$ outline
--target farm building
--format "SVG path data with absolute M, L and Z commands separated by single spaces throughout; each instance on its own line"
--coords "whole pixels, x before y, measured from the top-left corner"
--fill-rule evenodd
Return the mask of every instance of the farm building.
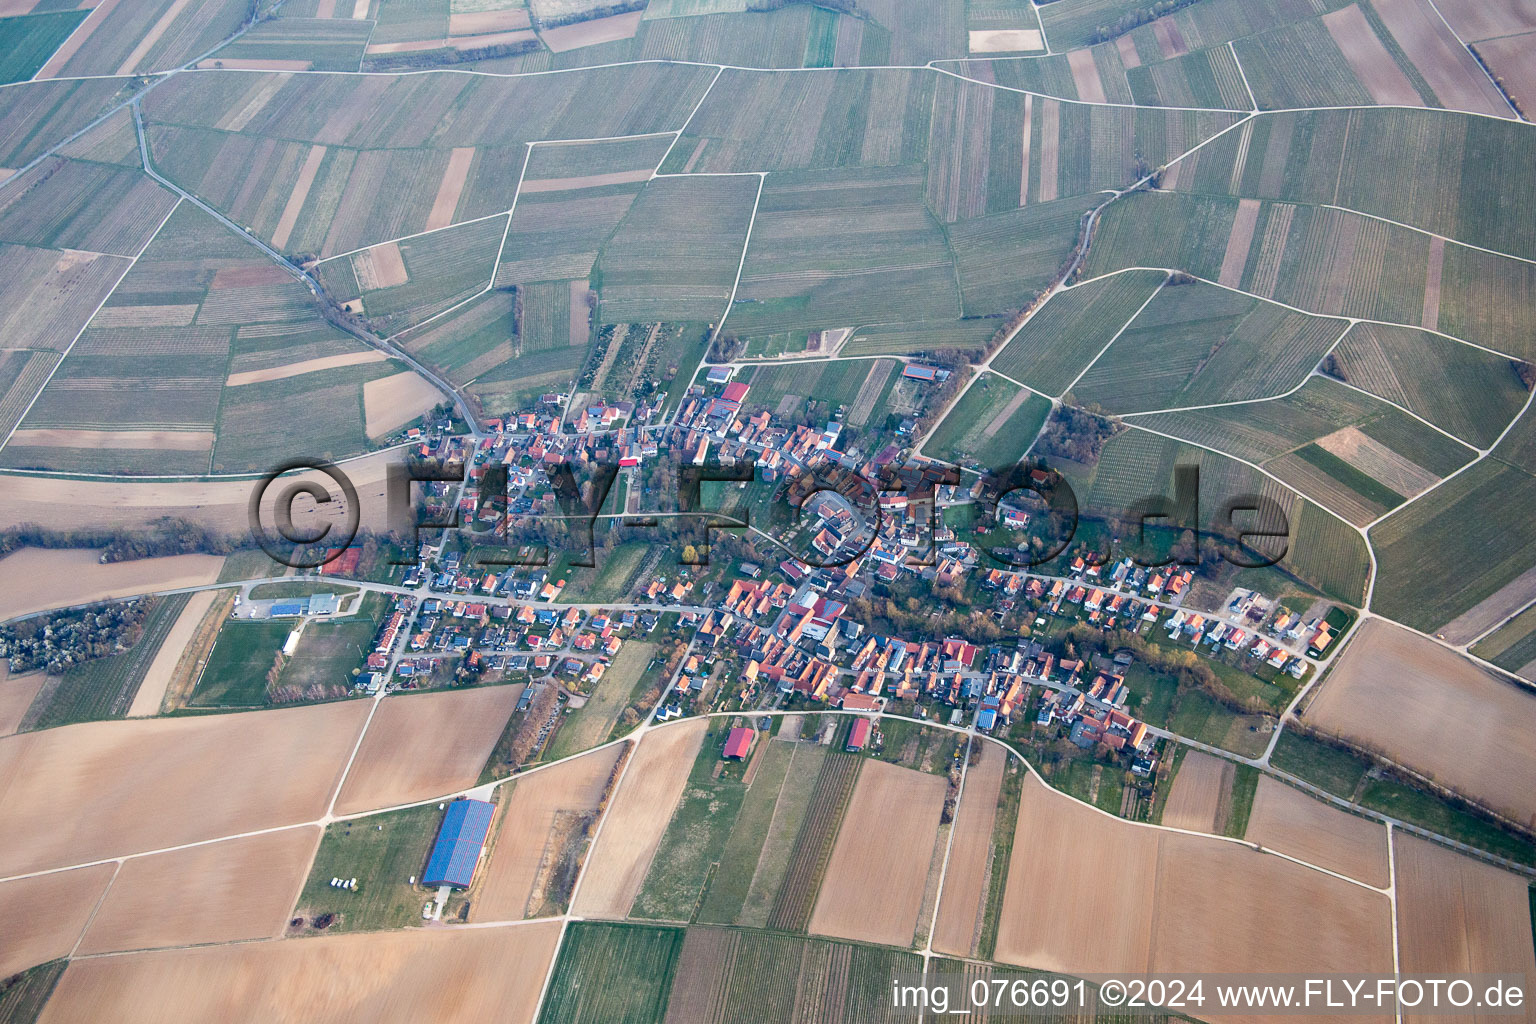
M 448 885 L 460 888 L 469 887 L 478 863 L 494 812 L 494 805 L 485 801 L 462 798 L 449 804 L 423 874 L 423 884 L 430 886 Z
M 853 723 L 845 749 L 852 752 L 862 751 L 867 744 L 872 730 L 871 720 L 859 716 Z
M 725 383 L 730 380 L 733 372 L 731 367 L 727 366 L 714 366 L 706 373 L 706 379 L 711 383 Z
M 750 752 L 755 736 L 755 731 L 747 727 L 736 727 L 731 730 L 725 743 L 722 756 L 726 759 L 742 760 Z

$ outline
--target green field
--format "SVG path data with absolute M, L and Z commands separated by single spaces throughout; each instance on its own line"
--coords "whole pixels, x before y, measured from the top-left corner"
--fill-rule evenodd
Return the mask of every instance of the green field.
M 773 904 L 789 871 L 796 841 L 817 790 L 817 783 L 830 750 L 820 744 L 779 742 L 765 756 L 774 755 L 777 747 L 791 746 L 791 763 L 777 794 L 758 784 L 769 772 L 772 761 L 764 764 L 748 793 L 730 840 L 721 856 L 721 866 L 701 908 L 700 920 L 764 927 L 768 923 Z M 735 904 L 739 892 L 741 904 Z
M 1052 407 L 1048 399 L 1024 391 L 1010 381 L 993 374 L 983 374 L 951 409 L 924 447 L 928 453 L 950 462 L 972 461 L 1000 471 L 1018 462 L 1024 455 L 1043 425 Z
M 158 598 L 144 621 L 140 639 L 125 652 L 85 662 L 71 668 L 60 678 L 50 677 L 27 713 L 26 727 L 40 729 L 79 722 L 122 717 L 126 714 L 143 679 L 166 637 L 190 598 L 186 593 Z
M 839 351 L 844 356 L 873 355 L 901 355 L 948 350 L 974 351 L 982 349 L 1003 323 L 1000 318 L 977 318 L 951 321 L 923 321 L 907 324 L 860 327 Z
M 899 363 L 888 359 L 835 360 L 809 360 L 780 365 L 765 365 L 752 368 L 750 377 L 743 378 L 752 388 L 743 405 L 750 410 L 764 409 L 775 412 L 782 418 L 804 422 L 803 416 L 818 419 L 830 418 L 843 410 L 845 425 L 872 433 L 883 428 L 898 388 L 921 402 L 924 388 L 933 387 L 916 382 L 903 383 Z
M 33 967 L 4 979 L 0 979 L 0 1024 L 32 1024 L 36 1021 L 68 963 L 67 959 L 61 958 Z
M 275 582 L 257 584 L 250 589 L 248 597 L 253 600 L 288 598 L 304 598 L 319 594 L 344 594 L 355 593 L 357 588 L 345 583 L 337 583 L 320 580 L 303 580 L 305 581 Z M 266 557 L 262 551 L 262 558 Z
M 711 728 L 693 765 L 688 782 L 668 824 L 645 881 L 631 909 L 631 917 L 686 922 L 697 919 L 701 900 L 722 865 L 723 855 L 749 788 L 741 783 L 741 767 L 722 761 L 720 753 L 731 718 L 711 719 Z M 760 735 L 756 743 L 768 742 L 767 737 Z
M 422 905 L 432 899 L 434 891 L 409 882 L 412 877 L 420 879 L 443 815 L 435 803 L 328 824 L 298 903 L 295 914 L 312 920 L 316 915 L 330 913 L 336 916 L 328 931 L 365 931 L 420 925 Z M 333 888 L 328 883 L 334 877 L 359 879 L 357 892 Z
M 760 736 L 758 742 L 769 742 L 752 784 L 747 788 L 723 846 L 719 851 L 704 897 L 698 908 L 697 920 L 711 923 L 736 924 L 744 906 L 790 770 L 800 748 L 798 744 L 772 741 Z
M 656 644 L 630 639 L 624 643 L 582 708 L 565 713 L 562 722 L 545 754 L 545 760 L 556 760 L 598 745 L 609 739 L 623 710 L 657 670 L 651 664 L 657 649 Z
M 977 951 L 980 957 L 990 959 L 994 954 L 1003 898 L 1005 892 L 1023 787 L 1029 773 L 1022 762 L 1010 754 L 1004 774 L 993 825 L 992 846 L 992 868 L 988 877 L 988 886 L 983 903 L 983 914 Z
M 683 929 L 580 921 L 568 926 L 545 996 L 539 1024 L 606 1024 L 620 1020 L 629 1024 L 662 1024 L 685 935 Z
M 1473 646 L 1470 652 L 1510 672 L 1517 672 L 1536 659 L 1536 604 L 1523 611 Z
M 1263 716 L 1241 714 L 1199 691 L 1192 691 L 1182 696 L 1168 729 L 1176 734 L 1250 757 L 1261 756 L 1268 744 L 1269 732 L 1259 727 L 1269 720 Z
M 251 621 L 229 620 L 223 626 L 188 702 L 189 708 L 249 708 L 265 706 L 267 702 L 267 676 L 295 624 L 292 620 L 265 620 Z
M 62 10 L 50 13 L 33 14 L 17 17 L 0 18 L 0 66 L 0 85 L 28 80 L 41 68 L 52 54 L 88 15 L 88 11 Z
M 1529 517 L 1495 514 L 1498 509 L 1525 508 L 1536 502 L 1536 478 L 1496 458 L 1485 459 L 1371 529 L 1379 576 L 1373 594 L 1373 609 L 1416 629 L 1433 631 L 1488 597 L 1536 563 L 1536 524 Z
M 962 734 L 892 717 L 881 717 L 877 723 L 878 743 L 867 749 L 866 756 L 914 770 L 945 777 L 960 764 L 956 756 L 965 748 L 965 739 Z
M 951 256 L 943 229 L 924 205 L 922 168 L 899 167 L 890 169 L 776 174 L 765 183 L 729 323 L 733 332 L 752 335 L 792 330 L 810 330 L 955 318 L 962 314 Z
M 1129 321 L 1167 277 L 1159 271 L 1129 271 L 1056 292 L 1024 325 L 992 362 L 996 370 L 1046 393 L 1058 396 Z
M 1250 765 L 1240 764 L 1236 766 L 1236 773 L 1232 790 L 1230 811 L 1225 824 L 1224 834 L 1236 838 L 1244 838 L 1251 813 L 1260 773 L 1258 769 Z
M 1270 397 L 1299 386 L 1347 325 L 1339 321 L 1305 316 L 1237 293 L 1202 283 L 1162 288 L 1072 388 L 1079 399 L 1116 412 L 1143 412 L 1156 409 Z

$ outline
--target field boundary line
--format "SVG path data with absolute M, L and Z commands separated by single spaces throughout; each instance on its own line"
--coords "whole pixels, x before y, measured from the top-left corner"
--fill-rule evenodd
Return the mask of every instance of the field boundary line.
M 76 957 L 78 949 L 99 913 L 114 885 L 122 869 L 123 862 L 120 858 L 115 863 L 113 872 L 102 892 L 96 901 L 74 944 L 67 955 L 68 959 L 72 960 Z
M 1241 457 L 1222 451 L 1207 444 L 1194 441 L 1136 423 L 1126 423 L 1130 428 L 1159 436 L 1205 450 L 1240 463 L 1258 472 L 1337 519 L 1361 535 L 1369 545 L 1368 538 L 1364 538 L 1367 527 L 1355 525 L 1316 499 L 1311 497 L 1259 465 Z
M 1456 238 L 1421 227 L 1334 203 L 1315 204 L 1321 208 L 1335 210 L 1382 222 L 1434 238 L 1439 238 L 1445 242 L 1465 248 L 1527 264 L 1536 265 L 1536 259 L 1528 258 L 1463 241 Z
M 1392 938 L 1393 971 L 1395 976 L 1401 976 L 1398 911 L 1396 900 L 1396 870 L 1395 831 L 1392 822 L 1386 822 L 1389 877 L 1389 894 L 1391 918 Z M 1402 1016 L 1402 1007 L 1400 998 L 1394 991 L 1394 1024 L 1401 1024 Z
M 942 905 L 948 867 L 958 822 L 960 807 L 964 797 L 964 791 L 970 765 L 970 757 L 976 734 L 973 727 L 967 734 L 965 750 L 961 765 L 961 776 L 956 793 L 955 804 L 951 819 L 931 917 L 928 923 L 927 935 L 921 953 L 923 960 L 923 973 L 926 977 L 930 958 L 933 954 L 932 943 Z
M 755 172 L 758 176 L 758 186 L 742 245 L 742 250 L 732 287 L 720 320 L 710 337 L 709 347 L 713 347 L 714 342 L 718 340 L 733 307 L 750 245 L 754 225 L 766 179 L 767 172 Z M 701 364 L 708 359 L 708 347 L 705 351 L 705 360 L 701 360 Z
M 652 174 L 652 180 L 660 174 L 661 169 L 665 164 L 677 142 L 686 131 L 693 117 L 702 106 L 726 68 L 722 65 L 717 67 L 715 75 L 706 86 L 704 91 L 679 128 L 673 133 L 674 137 L 672 142 L 662 156 Z
M 1504 90 L 1494 78 L 1489 70 L 1443 15 L 1434 0 L 1424 0 L 1451 35 L 1462 48 L 1473 60 L 1488 83 L 1493 86 L 1504 104 L 1514 115 L 1514 120 L 1524 120 L 1517 109 L 1513 106 Z
M 379 241 L 315 261 L 317 266 L 326 263 L 355 255 L 380 246 L 399 243 L 408 240 L 442 232 L 507 215 L 509 211 L 498 211 L 478 217 L 456 222 L 437 228 L 429 229 Z
M 1443 478 L 1435 485 L 1410 498 L 1397 507 L 1365 525 L 1362 530 L 1368 531 L 1374 528 L 1383 521 L 1443 486 L 1448 482 L 1491 456 L 1494 451 L 1515 426 L 1529 411 L 1536 396 L 1536 390 L 1528 394 L 1526 401 L 1519 413 L 1508 423 L 1487 449 L 1483 451 L 1475 458 Z M 1522 472 L 1527 472 L 1516 465 L 1512 467 Z
M 1402 412 L 1443 435 L 1455 441 L 1469 449 L 1480 454 L 1486 454 L 1485 450 L 1481 449 L 1462 438 L 1440 427 L 1409 409 L 1391 400 L 1375 394 L 1348 382 L 1325 374 L 1317 374 L 1333 382 L 1384 403 Z
M 1235 40 L 1228 40 L 1228 46 L 1250 100 L 1252 114 L 1259 114 L 1260 108 L 1235 49 Z
M 181 204 L 183 198 L 179 197 L 139 250 L 130 260 L 128 264 L 106 292 L 60 355 L 58 362 L 53 366 L 4 439 L 0 441 L 0 451 L 7 446 L 58 371 L 64 364 L 70 353 L 96 316 L 110 299 L 116 290 Z
M 1173 274 L 1165 272 L 1165 278 L 1140 305 L 1132 315 L 1114 333 L 1110 338 L 1073 379 L 1055 398 L 1059 400 L 1073 389 L 1097 362 L 1119 338 L 1130 325 L 1167 286 Z

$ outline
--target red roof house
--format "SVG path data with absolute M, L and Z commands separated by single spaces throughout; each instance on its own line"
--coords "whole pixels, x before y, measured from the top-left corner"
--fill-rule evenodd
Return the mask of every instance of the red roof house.
M 727 759 L 742 760 L 750 752 L 755 735 L 755 731 L 747 727 L 736 727 L 731 730 L 729 734 L 723 750 L 723 757 Z
M 872 728 L 871 720 L 860 717 L 855 719 L 846 747 L 847 751 L 858 751 L 863 749 L 869 740 Z

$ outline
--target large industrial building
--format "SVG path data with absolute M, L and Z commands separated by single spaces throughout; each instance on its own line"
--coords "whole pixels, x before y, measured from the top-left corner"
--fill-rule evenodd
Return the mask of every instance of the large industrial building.
M 494 813 L 494 805 L 483 800 L 460 799 L 449 804 L 438 833 L 423 876 L 423 883 L 429 886 L 448 885 L 466 889 L 471 883 Z

